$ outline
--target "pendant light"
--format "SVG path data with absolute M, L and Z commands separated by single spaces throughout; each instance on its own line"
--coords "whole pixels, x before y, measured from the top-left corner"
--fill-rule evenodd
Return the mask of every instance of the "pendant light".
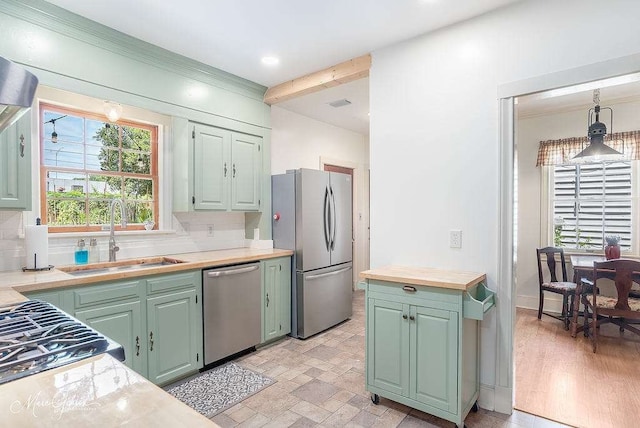
M 624 157 L 622 153 L 604 144 L 604 138 L 607 133 L 607 126 L 602 122 L 600 122 L 600 114 L 602 110 L 609 110 L 610 114 L 611 129 L 613 126 L 613 111 L 610 107 L 600 108 L 600 89 L 595 89 L 593 99 L 595 106 L 590 109 L 588 115 L 588 133 L 589 145 L 573 158 L 573 162 L 579 163 L 584 162 L 602 161 L 609 160 L 616 160 Z
M 53 118 L 48 121 L 44 122 L 45 124 L 48 123 L 52 123 L 53 127 L 53 131 L 51 135 L 51 142 L 55 144 L 56 143 L 58 142 L 58 135 L 56 131 L 55 124 L 56 121 L 63 118 L 67 116 L 68 115 L 64 115 L 57 118 Z

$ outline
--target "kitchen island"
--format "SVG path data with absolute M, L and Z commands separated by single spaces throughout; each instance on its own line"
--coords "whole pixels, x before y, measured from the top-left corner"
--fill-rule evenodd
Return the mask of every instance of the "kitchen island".
M 454 271 L 418 267 L 389 266 L 361 272 L 360 288 L 366 289 L 366 387 L 375 405 L 381 396 L 453 422 L 460 428 L 464 427 L 464 419 L 471 410 L 477 411 L 477 401 L 479 393 L 479 323 L 494 304 L 494 293 L 485 287 L 486 275 L 481 273 Z

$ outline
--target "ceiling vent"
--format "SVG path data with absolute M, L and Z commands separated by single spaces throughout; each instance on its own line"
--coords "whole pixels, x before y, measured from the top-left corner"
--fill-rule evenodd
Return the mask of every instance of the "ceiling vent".
M 331 106 L 336 108 L 338 107 L 342 107 L 348 105 L 352 104 L 351 103 L 349 100 L 345 99 L 341 99 L 329 103 Z

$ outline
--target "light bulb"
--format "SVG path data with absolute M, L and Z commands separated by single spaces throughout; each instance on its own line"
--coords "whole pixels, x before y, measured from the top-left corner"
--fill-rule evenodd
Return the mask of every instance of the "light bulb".
M 117 103 L 108 101 L 104 101 L 103 107 L 105 114 L 110 122 L 116 122 L 120 117 L 122 113 L 122 106 Z
M 58 142 L 58 135 L 54 130 L 51 135 L 51 142 L 55 144 L 56 143 Z

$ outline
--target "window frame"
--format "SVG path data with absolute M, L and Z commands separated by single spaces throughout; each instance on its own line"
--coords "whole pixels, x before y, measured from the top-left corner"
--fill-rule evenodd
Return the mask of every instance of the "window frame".
M 544 246 L 554 246 L 554 213 L 555 165 L 542 166 L 541 183 L 541 201 L 540 230 L 541 234 L 540 241 Z M 640 161 L 635 160 L 631 160 L 631 246 L 629 250 L 622 251 L 622 256 L 640 256 L 640 238 L 639 234 L 640 218 Z M 565 253 L 572 254 L 583 254 L 604 253 L 604 249 L 597 248 L 587 249 L 563 247 Z
M 158 142 L 159 130 L 157 125 L 125 119 L 120 119 L 115 122 L 109 122 L 104 115 L 82 109 L 57 105 L 49 102 L 42 101 L 38 103 L 39 131 L 39 150 L 40 158 L 39 162 L 40 180 L 39 190 L 40 208 L 40 216 L 43 224 L 47 224 L 47 172 L 51 167 L 44 164 L 45 137 L 44 132 L 44 110 L 52 111 L 63 114 L 69 114 L 120 126 L 128 126 L 146 130 L 150 132 L 150 174 L 142 174 L 119 171 L 97 171 L 84 169 L 64 168 L 53 168 L 57 171 L 88 174 L 97 173 L 114 177 L 150 179 L 152 183 L 153 195 L 153 219 L 155 223 L 154 230 L 159 230 L 160 219 L 159 215 L 160 207 L 160 195 L 158 167 L 158 155 L 159 146 Z M 49 233 L 100 232 L 105 230 L 102 225 L 85 225 L 72 226 L 56 226 L 49 225 L 48 229 Z M 140 230 L 146 230 L 143 223 L 128 223 L 125 230 L 117 223 L 114 229 L 131 231 Z

